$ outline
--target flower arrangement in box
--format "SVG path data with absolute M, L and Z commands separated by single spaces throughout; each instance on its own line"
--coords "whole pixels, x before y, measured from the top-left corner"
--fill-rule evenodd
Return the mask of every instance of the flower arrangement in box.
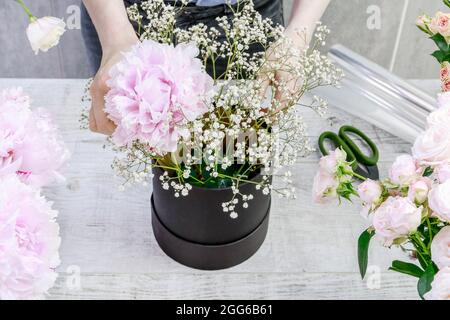
M 274 25 L 270 19 L 263 19 L 254 8 L 252 1 L 239 1 L 237 5 L 229 7 L 234 15 L 216 18 L 217 28 L 200 23 L 183 30 L 176 25 L 177 16 L 185 8 L 172 6 L 158 0 L 145 2 L 128 8 L 130 19 L 139 26 L 141 43 L 135 46 L 110 72 L 109 92 L 105 98 L 105 110 L 117 127 L 111 138 L 112 146 L 120 154 L 112 165 L 125 180 L 124 187 L 135 182 L 146 184 L 149 177 L 153 177 L 153 225 L 156 237 L 161 246 L 170 256 L 183 263 L 197 268 L 212 269 L 224 268 L 241 262 L 255 252 L 264 239 L 266 234 L 271 192 L 286 197 L 295 197 L 290 174 L 286 167 L 295 163 L 296 159 L 311 150 L 305 131 L 305 126 L 298 108 L 300 99 L 308 92 L 319 86 L 336 85 L 343 74 L 319 50 L 330 30 L 319 24 L 312 45 L 308 46 L 305 33 L 305 48 L 298 50 L 283 33 L 283 27 Z M 321 113 L 327 104 L 317 96 L 311 103 L 299 105 L 310 107 Z M 272 184 L 272 177 L 281 178 L 274 180 L 285 184 L 280 186 Z M 281 69 L 288 77 L 279 78 L 277 74 Z M 226 68 L 217 66 L 224 60 Z

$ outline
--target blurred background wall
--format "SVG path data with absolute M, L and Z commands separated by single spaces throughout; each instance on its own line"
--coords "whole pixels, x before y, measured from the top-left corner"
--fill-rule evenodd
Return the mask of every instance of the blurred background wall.
M 331 0 L 331 4 L 322 20 L 332 31 L 327 46 L 340 43 L 371 59 L 404 78 L 438 78 L 438 65 L 429 54 L 435 49 L 433 43 L 415 27 L 414 23 L 417 16 L 424 13 L 433 14 L 438 10 L 446 11 L 441 0 Z M 64 18 L 70 28 L 63 37 L 60 45 L 46 53 L 34 55 L 26 38 L 25 29 L 27 25 L 27 17 L 13 0 L 1 0 L 0 5 L 0 77 L 35 78 L 86 78 L 90 76 L 79 24 L 79 8 L 81 0 L 25 0 L 36 16 L 52 15 Z M 286 17 L 288 17 L 294 0 L 284 0 Z

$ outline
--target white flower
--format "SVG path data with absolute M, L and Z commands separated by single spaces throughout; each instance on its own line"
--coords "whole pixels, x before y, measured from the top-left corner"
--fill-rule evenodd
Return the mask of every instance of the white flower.
M 38 18 L 40 19 L 32 18 L 31 22 L 27 29 L 27 36 L 34 52 L 38 54 L 40 50 L 46 52 L 51 48 L 55 46 L 59 43 L 60 37 L 64 34 L 66 25 L 64 21 L 58 18 L 47 16 L 49 17 Z

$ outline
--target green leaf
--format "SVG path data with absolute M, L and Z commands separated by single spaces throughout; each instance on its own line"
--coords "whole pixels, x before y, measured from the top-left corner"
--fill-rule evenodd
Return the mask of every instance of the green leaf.
M 443 3 L 448 7 L 450 7 L 450 1 L 448 0 L 443 0 Z
M 427 167 L 424 171 L 423 175 L 424 177 L 428 177 L 432 175 L 434 171 L 435 170 L 431 167 Z
M 425 270 L 423 274 L 420 278 L 417 285 L 418 293 L 422 300 L 424 300 L 424 295 L 431 290 L 431 285 L 434 279 L 434 277 L 437 271 L 433 264 L 430 264 Z
M 431 54 L 431 55 L 436 58 L 439 63 L 442 64 L 445 59 L 446 55 L 442 51 L 438 50 Z
M 370 241 L 374 234 L 375 233 L 372 233 L 367 230 L 365 230 L 360 236 L 358 240 L 358 260 L 361 277 L 364 279 L 367 270 L 368 262 L 368 253 Z
M 434 35 L 431 38 L 436 44 L 440 50 L 444 55 L 444 56 L 450 53 L 450 48 L 445 37 L 438 33 Z
M 414 264 L 396 260 L 392 262 L 392 266 L 388 269 L 390 270 L 409 275 L 419 278 L 424 274 L 424 272 L 421 268 Z

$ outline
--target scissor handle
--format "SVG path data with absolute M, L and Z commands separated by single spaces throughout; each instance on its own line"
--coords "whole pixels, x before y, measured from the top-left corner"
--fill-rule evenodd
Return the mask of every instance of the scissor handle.
M 319 140 L 318 142 L 321 153 L 325 156 L 329 154 L 329 150 L 327 150 L 324 143 L 327 139 L 333 142 L 334 146 L 337 148 L 341 147 L 346 153 L 347 155 L 347 161 L 351 163 L 352 165 L 353 170 L 357 170 L 356 169 L 358 165 L 354 154 L 342 139 L 336 134 L 334 132 L 326 131 L 319 136 Z
M 375 166 L 379 159 L 379 151 L 374 142 L 366 135 L 358 129 L 352 126 L 342 126 L 339 131 L 339 136 L 344 142 L 352 150 L 355 157 L 358 162 L 365 165 L 370 166 Z M 368 145 L 371 150 L 372 155 L 365 155 L 360 149 L 357 145 L 347 134 L 348 131 L 355 134 L 361 138 Z

